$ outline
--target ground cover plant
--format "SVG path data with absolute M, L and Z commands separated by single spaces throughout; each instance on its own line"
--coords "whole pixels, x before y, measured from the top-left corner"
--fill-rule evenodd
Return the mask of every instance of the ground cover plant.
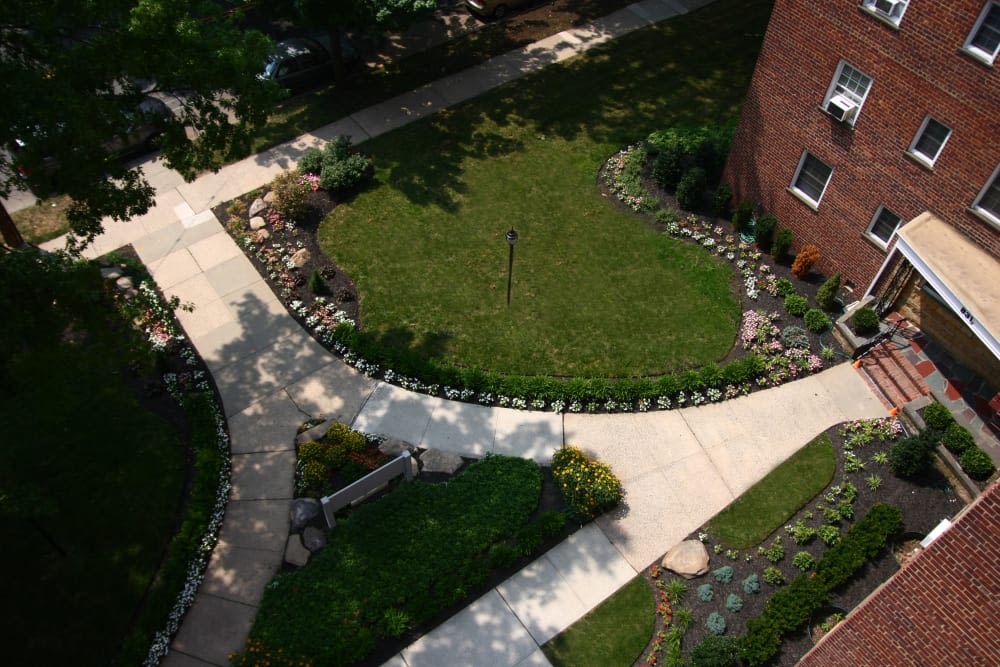
M 548 514 L 539 515 L 537 524 L 528 520 L 538 506 L 543 473 L 535 462 L 509 457 L 489 456 L 468 466 L 444 485 L 421 481 L 401 482 L 393 491 L 338 518 L 327 547 L 315 554 L 306 567 L 277 575 L 268 585 L 246 649 L 236 660 L 237 665 L 258 665 L 282 655 L 290 664 L 302 657 L 324 664 L 349 664 L 365 660 L 382 640 L 404 637 L 463 602 L 490 578 L 492 568 L 506 568 L 523 555 L 534 555 L 545 537 L 551 537 L 553 527 Z
M 0 529 L 5 538 L 3 564 L 20 575 L 9 580 L 3 597 L 4 635 L 11 664 L 106 663 L 155 665 L 192 598 L 221 522 L 220 493 L 224 505 L 228 490 L 228 440 L 207 375 L 193 351 L 180 340 L 170 304 L 159 297 L 141 266 L 124 253 L 106 261 L 132 279 L 137 287 L 126 300 L 124 291 L 107 287 L 94 263 L 66 263 L 57 255 L 38 255 L 29 250 L 0 257 L 6 296 L 16 295 L 22 309 L 40 296 L 43 302 L 25 310 L 14 331 L 0 327 L 8 354 L 0 365 L 0 381 L 5 399 L 0 407 L 0 438 L 5 444 L 0 453 Z

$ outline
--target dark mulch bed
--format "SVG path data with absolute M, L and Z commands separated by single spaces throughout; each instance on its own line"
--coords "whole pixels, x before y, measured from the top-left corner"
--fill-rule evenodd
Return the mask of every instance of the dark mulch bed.
M 905 544 L 912 550 L 912 539 L 921 539 L 945 518 L 951 518 L 965 506 L 942 473 L 934 469 L 917 480 L 909 481 L 894 477 L 889 466 L 870 462 L 874 452 L 889 450 L 889 444 L 873 444 L 855 451 L 865 462 L 865 470 L 844 474 L 843 438 L 835 427 L 827 431 L 839 461 L 831 485 L 839 485 L 848 480 L 855 484 L 859 493 L 854 503 L 855 521 L 863 517 L 876 502 L 888 503 L 902 509 L 904 526 L 891 546 L 884 549 L 876 560 L 868 564 L 844 587 L 834 593 L 829 604 L 849 612 L 901 567 L 895 552 Z M 686 654 L 709 634 L 705 624 L 710 612 L 717 612 L 725 618 L 727 625 L 725 636 L 738 637 L 745 633 L 746 621 L 760 615 L 768 598 L 777 588 L 761 580 L 761 592 L 747 595 L 742 588 L 742 581 L 754 572 L 761 578 L 765 568 L 772 565 L 781 570 L 788 583 L 802 572 L 791 564 L 794 554 L 806 550 L 819 560 L 828 548 L 817 536 L 807 545 L 797 545 L 781 526 L 760 544 L 766 548 L 780 534 L 785 551 L 785 558 L 775 565 L 757 553 L 756 547 L 741 551 L 736 560 L 714 552 L 715 540 L 710 534 L 706 542 L 711 558 L 709 567 L 713 570 L 729 564 L 735 572 L 731 584 L 719 584 L 710 573 L 688 582 L 688 591 L 683 605 L 694 611 L 695 621 L 683 637 L 682 648 Z M 805 624 L 782 640 L 780 652 L 770 664 L 783 667 L 792 667 L 813 645 L 811 624 Z M 790 526 L 801 518 L 807 526 L 816 528 L 823 524 L 822 515 L 815 510 L 817 502 L 829 505 L 823 498 L 825 490 L 786 522 Z M 726 596 L 735 592 L 745 604 L 737 614 L 725 608 Z M 695 588 L 705 583 L 711 583 L 714 595 L 711 602 L 700 601 Z M 882 485 L 873 493 L 866 484 L 865 479 L 870 473 L 882 477 Z M 637 666 L 646 665 L 650 650 L 648 646 L 642 656 L 633 664 Z M 695 539 L 708 529 L 703 527 L 686 538 Z M 852 522 L 842 522 L 841 534 L 845 534 Z M 804 519 L 807 511 L 813 511 L 814 519 Z M 658 616 L 656 631 L 662 630 L 662 621 Z M 674 575 L 666 573 L 660 578 L 668 580 Z M 749 563 L 745 558 L 748 553 L 752 555 Z

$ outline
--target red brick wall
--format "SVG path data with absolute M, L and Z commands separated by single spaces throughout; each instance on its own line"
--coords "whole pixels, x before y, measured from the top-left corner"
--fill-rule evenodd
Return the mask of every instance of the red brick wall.
M 955 521 L 954 525 L 869 597 L 798 663 L 799 667 L 899 667 L 911 665 L 926 667 L 995 667 L 1000 664 L 1000 501 L 1000 487 L 996 482 Z
M 823 256 L 818 268 L 826 273 L 838 270 L 859 287 L 867 287 L 887 254 L 864 235 L 878 206 L 882 203 L 906 221 L 928 209 L 1000 258 L 1000 231 L 967 211 L 1000 162 L 1000 59 L 992 68 L 964 54 L 961 49 L 986 0 L 957 0 L 950 2 L 911 1 L 897 31 L 859 8 L 860 0 L 777 0 L 723 178 L 733 187 L 736 199 L 758 202 L 794 232 L 796 249 L 806 242 L 817 244 Z M 824 113 L 820 107 L 841 58 L 874 78 L 853 130 Z M 804 148 L 835 170 L 816 212 L 787 191 Z M 905 155 L 927 113 L 952 128 L 952 134 L 931 171 Z

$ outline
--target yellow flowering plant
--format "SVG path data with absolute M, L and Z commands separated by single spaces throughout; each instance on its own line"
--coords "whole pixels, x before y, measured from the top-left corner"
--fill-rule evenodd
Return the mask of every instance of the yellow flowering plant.
M 565 446 L 557 450 L 552 459 L 553 476 L 566 502 L 573 517 L 584 524 L 618 503 L 624 495 L 621 484 L 608 465 L 597 461 L 577 447 Z

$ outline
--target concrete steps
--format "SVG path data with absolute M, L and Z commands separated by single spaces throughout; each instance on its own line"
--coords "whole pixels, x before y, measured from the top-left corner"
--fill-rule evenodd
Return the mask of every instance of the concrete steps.
M 907 359 L 903 351 L 894 341 L 887 341 L 887 343 L 876 347 L 863 357 L 859 368 L 869 383 L 878 389 L 877 393 L 889 408 L 900 408 L 907 403 L 922 397 L 931 395 L 931 390 L 919 373 Z

